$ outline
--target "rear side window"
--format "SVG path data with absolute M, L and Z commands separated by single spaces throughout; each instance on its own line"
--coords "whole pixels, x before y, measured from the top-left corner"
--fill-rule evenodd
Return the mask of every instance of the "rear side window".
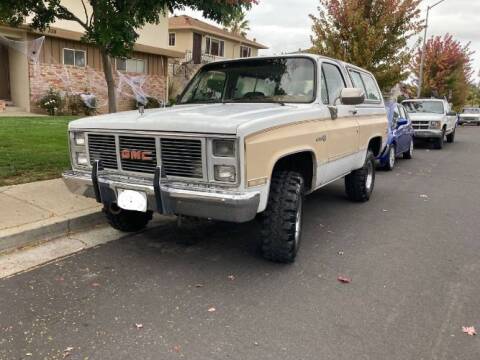
M 372 76 L 368 74 L 361 73 L 361 77 L 365 85 L 366 97 L 369 100 L 376 101 L 380 101 L 381 97 L 380 93 L 376 84 L 376 82 Z
M 342 89 L 346 87 L 345 82 L 339 68 L 335 65 L 328 63 L 322 63 L 322 100 L 324 104 L 333 104 L 340 95 Z M 324 93 L 326 89 L 326 94 Z

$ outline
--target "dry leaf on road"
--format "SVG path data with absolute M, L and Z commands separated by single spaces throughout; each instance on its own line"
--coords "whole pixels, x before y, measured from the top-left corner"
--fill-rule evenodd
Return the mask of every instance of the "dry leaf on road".
M 139 323 L 135 323 L 135 327 L 138 329 L 142 329 L 143 328 L 143 324 Z
M 214 307 L 212 307 L 208 309 L 208 312 L 215 312 L 216 310 L 216 308 Z
M 462 329 L 463 332 L 471 336 L 472 336 L 476 335 L 476 331 L 474 326 L 467 326 L 469 327 L 463 326 Z
M 345 284 L 351 283 L 351 279 L 347 277 L 343 276 L 338 276 L 337 280 L 342 283 L 346 283 Z

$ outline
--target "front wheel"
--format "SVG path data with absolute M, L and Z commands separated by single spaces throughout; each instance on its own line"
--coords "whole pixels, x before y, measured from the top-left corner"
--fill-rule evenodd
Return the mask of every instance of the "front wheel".
M 303 206 L 305 190 L 304 179 L 299 173 L 290 171 L 281 171 L 273 174 L 271 183 L 268 203 L 267 208 L 261 218 L 261 225 L 262 229 L 261 234 L 261 248 L 263 256 L 267 259 L 271 261 L 283 263 L 290 263 L 294 261 L 299 247 L 302 233 L 303 211 Z
M 103 211 L 109 224 L 114 228 L 120 231 L 125 232 L 135 232 L 141 230 L 147 226 L 148 222 L 152 219 L 152 215 L 153 215 L 151 211 L 145 212 L 147 213 L 120 209 L 116 204 L 112 204 L 109 206 L 104 206 Z
M 445 130 L 444 129 L 440 138 L 435 139 L 434 148 L 438 150 L 442 149 L 444 144 L 445 132 Z
M 414 143 L 413 138 L 410 143 L 409 148 L 406 152 L 403 153 L 403 158 L 406 159 L 412 159 L 413 157 L 414 147 Z
M 396 148 L 394 144 L 392 144 L 389 149 L 388 156 L 387 160 L 384 166 L 384 169 L 388 171 L 392 171 L 394 169 L 396 160 Z
M 346 193 L 348 197 L 351 201 L 360 202 L 365 202 L 369 200 L 371 195 L 373 191 L 375 180 L 375 159 L 373 153 L 369 150 L 367 153 L 366 159 L 363 167 L 354 171 L 345 177 L 345 185 Z
M 446 136 L 448 144 L 449 143 L 453 143 L 455 139 L 455 131 L 457 130 L 453 130 L 453 132 Z

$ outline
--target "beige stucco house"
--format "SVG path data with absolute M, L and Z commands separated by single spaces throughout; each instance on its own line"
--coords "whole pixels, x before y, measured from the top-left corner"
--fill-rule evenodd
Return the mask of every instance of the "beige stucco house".
M 28 23 L 16 28 L 0 25 L 0 100 L 7 100 L 23 111 L 40 112 L 38 101 L 50 87 L 68 94 L 89 93 L 94 94 L 97 99 L 98 112 L 105 112 L 107 108 L 107 92 L 99 50 L 80 41 L 84 28 L 72 21 L 57 21 L 44 34 L 29 29 Z M 139 36 L 132 55 L 130 59 L 113 59 L 114 73 L 118 85 L 120 75 L 133 76 L 143 79 L 140 85 L 145 93 L 160 100 L 165 100 L 168 96 L 168 58 L 180 57 L 184 54 L 169 46 L 168 19 L 165 15 L 158 25 L 148 24 L 139 31 Z M 131 88 L 127 84 L 117 94 L 118 110 L 132 109 L 135 103 Z M 85 17 L 82 2 L 75 0 L 62 0 L 62 3 L 80 17 Z M 31 55 L 31 41 L 46 36 L 36 57 L 37 62 L 27 55 Z M 22 51 L 22 42 L 30 42 L 25 44 L 26 51 Z
M 227 59 L 245 57 L 258 56 L 258 49 L 268 49 L 265 45 L 258 43 L 255 39 L 251 40 L 241 35 L 234 34 L 228 31 L 191 17 L 184 15 L 179 16 L 173 16 L 169 18 L 169 27 L 168 44 L 170 49 L 184 53 L 187 59 L 190 57 L 197 64 L 205 61 L 216 60 L 224 58 Z

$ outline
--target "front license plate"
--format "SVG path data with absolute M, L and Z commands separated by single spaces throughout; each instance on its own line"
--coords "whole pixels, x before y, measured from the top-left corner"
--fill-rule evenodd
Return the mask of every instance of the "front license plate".
M 118 189 L 118 196 L 117 201 L 119 207 L 126 210 L 130 210 L 142 212 L 147 212 L 147 198 L 146 193 L 132 190 L 122 189 Z

